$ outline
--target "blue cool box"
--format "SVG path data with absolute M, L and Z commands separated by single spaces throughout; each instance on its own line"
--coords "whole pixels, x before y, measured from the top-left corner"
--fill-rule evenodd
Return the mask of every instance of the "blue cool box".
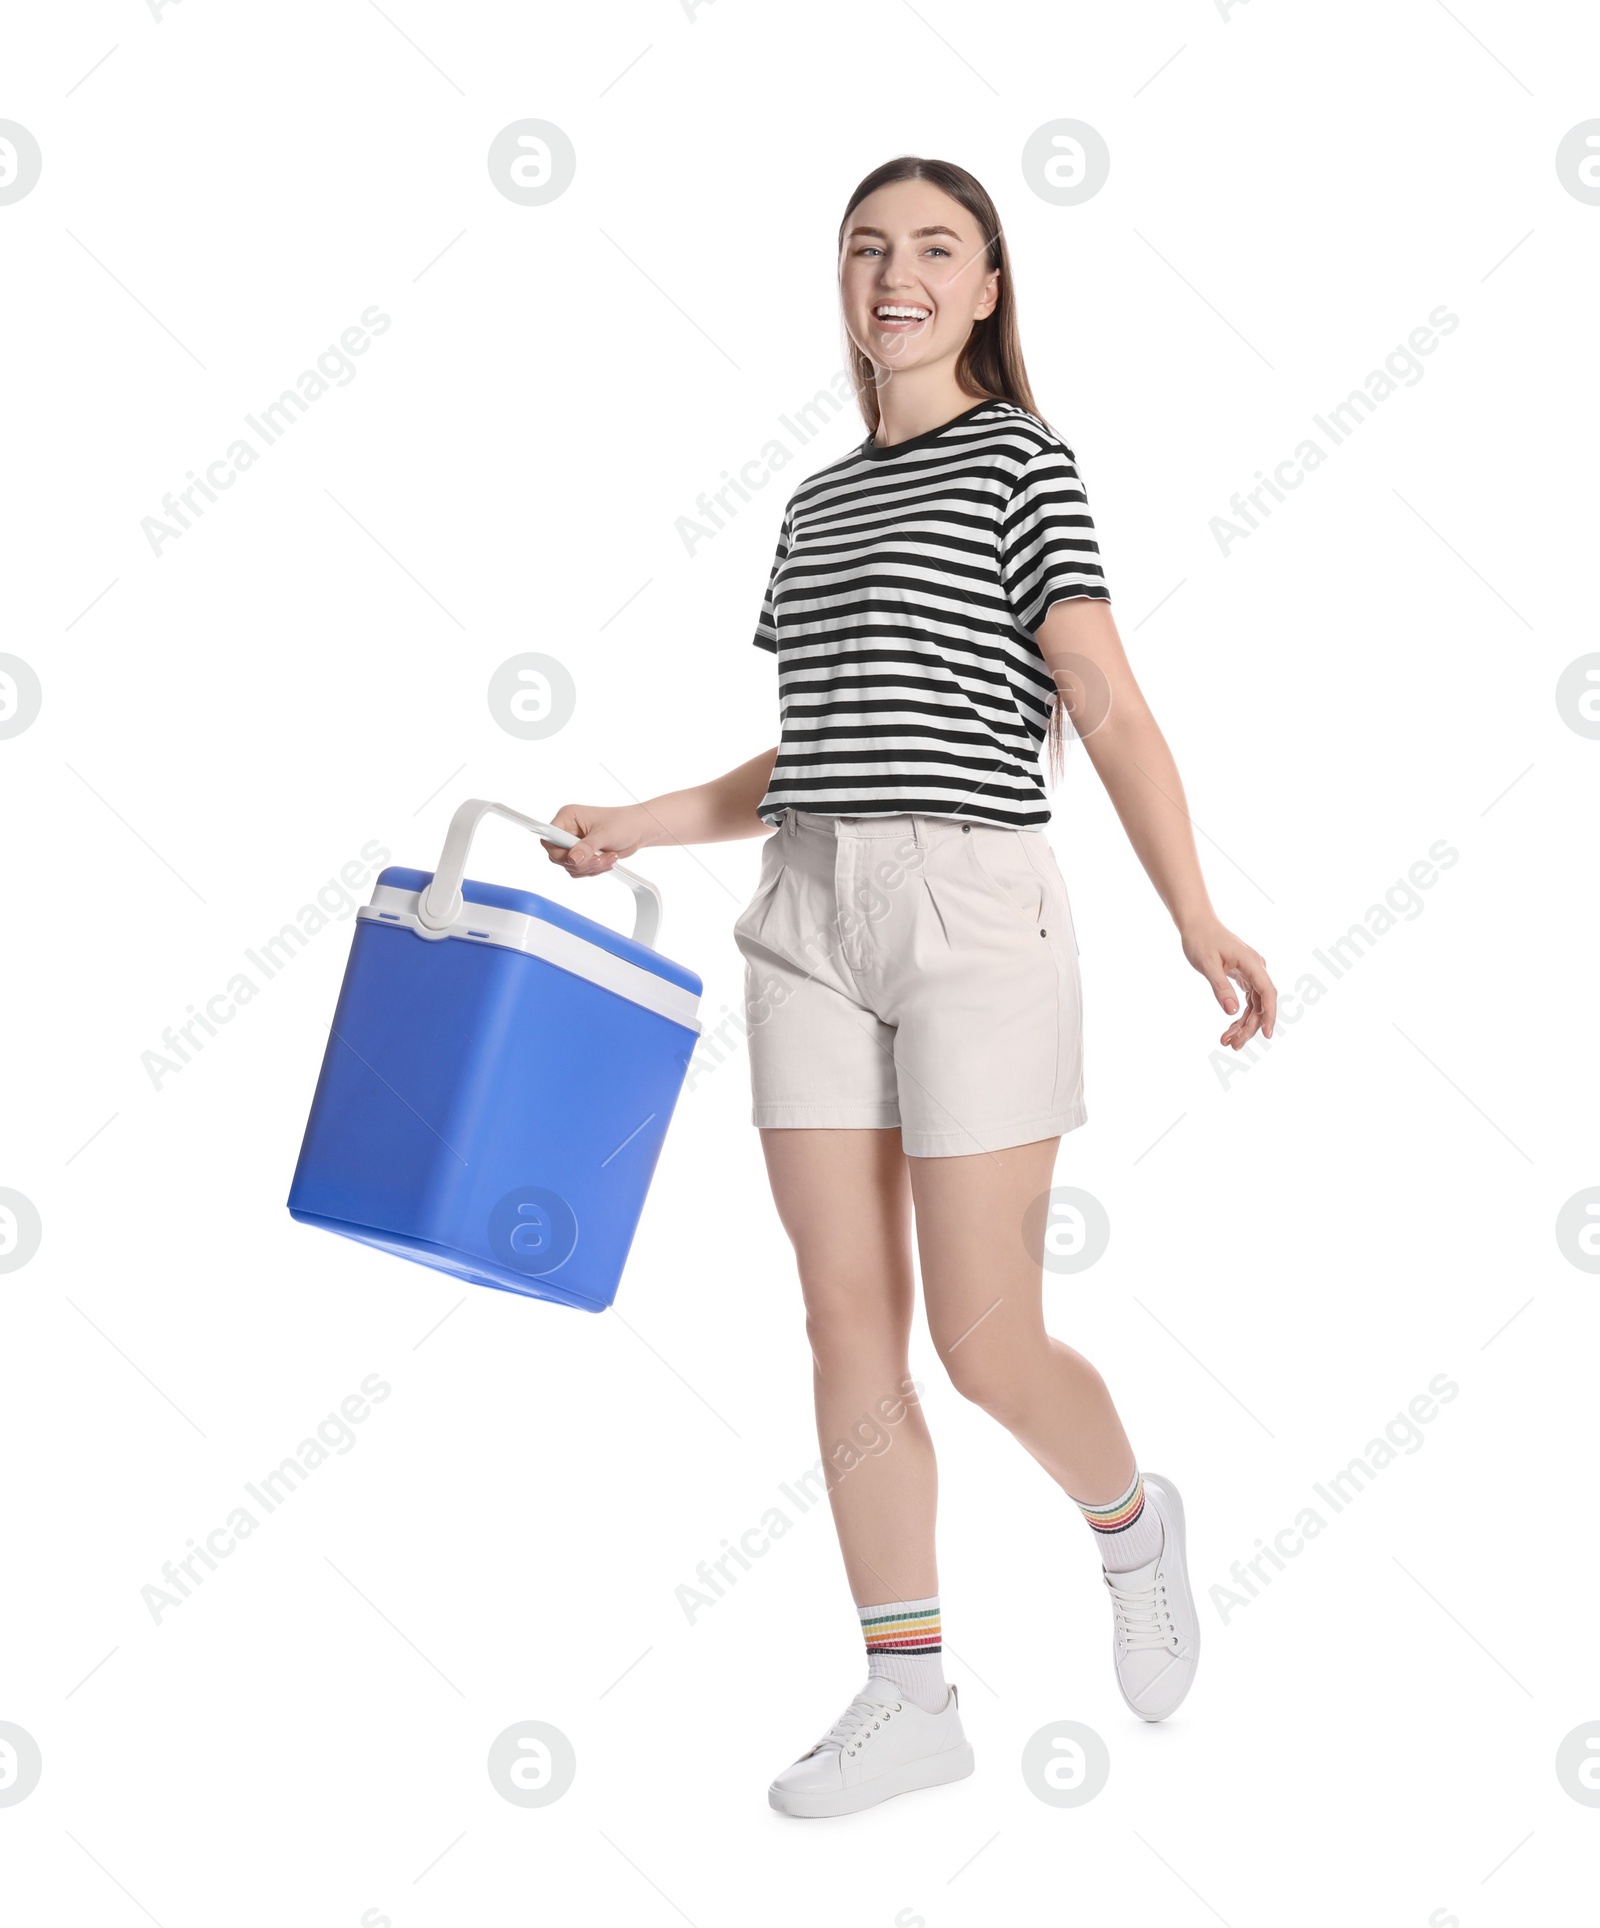
M 288 1204 L 294 1218 L 483 1285 L 599 1312 L 614 1298 L 697 1037 L 701 978 L 653 949 L 660 904 L 654 887 L 616 865 L 610 873 L 634 889 L 638 909 L 633 939 L 538 895 L 461 878 L 474 827 L 489 810 L 512 817 L 552 843 L 571 844 L 570 835 L 476 799 L 457 812 L 437 873 L 387 867 L 360 912 Z

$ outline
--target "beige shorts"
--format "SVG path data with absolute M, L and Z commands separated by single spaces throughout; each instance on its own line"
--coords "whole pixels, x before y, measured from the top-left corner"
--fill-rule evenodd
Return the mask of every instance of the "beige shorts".
M 900 1128 L 904 1153 L 914 1156 L 970 1155 L 1056 1136 L 1083 1124 L 1081 1009 L 1077 948 L 1064 880 L 1044 833 L 921 815 L 834 817 L 790 810 L 764 846 L 759 887 L 733 928 L 744 960 L 754 1124 L 760 1127 Z

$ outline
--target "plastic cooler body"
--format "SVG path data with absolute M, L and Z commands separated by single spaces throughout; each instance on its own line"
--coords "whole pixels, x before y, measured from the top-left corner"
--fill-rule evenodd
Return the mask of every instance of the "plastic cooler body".
M 597 1311 L 612 1304 L 698 1032 L 587 978 L 523 950 L 455 935 L 432 939 L 402 925 L 363 917 L 357 925 L 288 1204 L 294 1218 L 486 1286 Z M 699 996 L 700 979 L 647 947 L 535 895 L 466 880 L 462 900 L 538 917 Z M 377 883 L 413 892 L 427 887 L 432 874 L 391 866 Z

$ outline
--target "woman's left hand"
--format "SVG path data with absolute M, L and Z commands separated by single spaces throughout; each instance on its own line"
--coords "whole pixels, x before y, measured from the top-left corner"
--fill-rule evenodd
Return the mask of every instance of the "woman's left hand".
M 1259 1029 L 1268 1040 L 1273 1036 L 1278 996 L 1262 957 L 1221 924 L 1215 921 L 1183 935 L 1183 950 L 1188 961 L 1210 984 L 1221 1008 L 1231 1017 L 1240 1010 L 1233 986 L 1237 985 L 1244 996 L 1244 1008 L 1219 1038 L 1221 1043 L 1238 1051 Z

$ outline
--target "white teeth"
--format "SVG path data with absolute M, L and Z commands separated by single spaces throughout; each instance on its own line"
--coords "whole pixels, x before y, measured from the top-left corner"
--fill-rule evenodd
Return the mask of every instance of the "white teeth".
M 876 307 L 874 311 L 875 317 L 880 319 L 921 321 L 927 319 L 931 311 L 919 307 L 883 304 Z

